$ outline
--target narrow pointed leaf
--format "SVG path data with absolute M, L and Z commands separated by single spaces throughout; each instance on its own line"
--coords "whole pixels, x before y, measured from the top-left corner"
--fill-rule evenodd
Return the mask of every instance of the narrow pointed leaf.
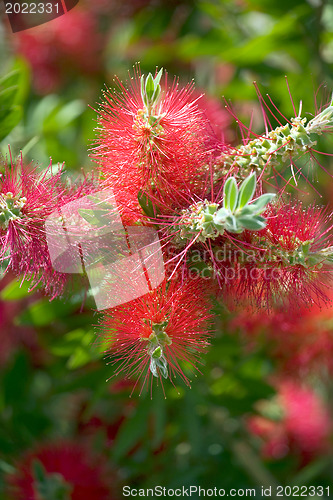
M 155 88 L 159 85 L 163 72 L 163 68 L 161 68 L 158 73 L 155 77 L 154 79 L 155 87 Z
M 149 102 L 152 98 L 155 90 L 155 86 L 153 77 L 152 76 L 150 72 L 149 75 L 147 77 L 145 87 L 145 93 Z
M 141 79 L 141 95 L 144 100 L 145 90 L 145 84 L 144 77 L 145 79 L 144 75 L 142 75 L 140 81 Z
M 252 198 L 254 194 L 256 186 L 256 174 L 252 173 L 243 181 L 240 187 L 239 192 L 238 200 L 238 204 L 237 208 L 243 208 Z
M 224 198 L 223 203 L 224 207 L 232 212 L 234 211 L 237 205 L 238 193 L 238 189 L 236 181 L 234 177 L 230 177 L 226 182 L 224 186 Z
M 159 84 L 155 89 L 152 97 L 152 103 L 155 103 L 157 100 L 160 94 L 161 88 Z
M 243 217 L 239 217 L 238 220 L 239 224 L 241 224 L 244 228 L 249 230 L 256 231 L 263 229 L 266 225 L 266 219 L 260 216 L 255 216 L 253 217 L 247 216 Z
M 100 227 L 106 225 L 109 221 L 110 220 L 106 217 L 110 214 L 110 210 L 102 209 L 99 210 L 95 209 L 78 209 L 78 212 L 81 217 L 89 223 L 94 226 Z
M 255 212 L 255 213 L 259 213 L 263 211 L 268 203 L 270 203 L 272 200 L 276 195 L 273 193 L 266 193 L 262 195 L 258 198 L 258 199 L 249 205 L 249 207 L 252 207 Z

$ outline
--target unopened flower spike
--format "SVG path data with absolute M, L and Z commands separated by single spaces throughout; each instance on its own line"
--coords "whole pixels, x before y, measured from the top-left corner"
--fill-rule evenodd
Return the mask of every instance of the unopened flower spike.
M 222 154 L 217 161 L 215 177 L 217 179 L 221 178 L 234 168 L 238 169 L 236 173 L 237 178 L 243 178 L 252 170 L 260 174 L 265 170 L 267 173 L 271 172 L 272 167 L 278 168 L 283 166 L 286 161 L 293 161 L 303 154 L 311 152 L 311 150 L 317 143 L 316 136 L 320 135 L 324 132 L 329 130 L 333 125 L 333 98 L 327 107 L 307 123 L 307 118 L 299 115 L 290 119 L 290 121 L 284 125 L 280 125 L 266 134 L 250 140 L 233 151 Z
M 333 93 L 332 98 L 329 106 L 311 120 L 306 127 L 309 133 L 314 133 L 319 135 L 324 132 L 333 126 Z

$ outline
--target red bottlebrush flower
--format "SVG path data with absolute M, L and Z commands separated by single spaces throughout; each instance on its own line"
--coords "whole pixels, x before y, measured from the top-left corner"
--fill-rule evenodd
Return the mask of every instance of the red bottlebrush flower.
M 107 90 L 99 111 L 99 120 L 97 144 L 92 155 L 109 181 L 116 195 L 120 191 L 129 193 L 137 197 L 140 190 L 154 194 L 155 200 L 165 202 L 176 190 L 180 191 L 197 182 L 198 173 L 201 172 L 202 162 L 206 155 L 204 147 L 204 132 L 206 121 L 192 96 L 192 84 L 180 89 L 176 80 L 169 89 L 166 75 L 162 87 L 158 84 L 158 90 L 152 98 L 149 93 L 147 99 L 147 85 L 137 72 L 126 88 L 118 81 L 118 90 Z M 147 78 L 155 82 L 158 75 L 154 79 L 149 74 Z
M 239 327 L 252 342 L 262 341 L 267 347 L 269 354 L 276 362 L 280 372 L 298 377 L 303 377 L 308 374 L 313 374 L 327 376 L 327 373 L 333 373 L 333 362 L 331 354 L 333 347 L 333 332 L 332 323 L 333 315 L 332 290 L 330 294 L 331 302 L 320 307 L 315 303 L 307 307 L 300 307 L 297 312 L 288 310 L 278 310 L 271 314 L 252 314 L 248 311 L 239 314 L 233 323 L 235 327 Z
M 118 498 L 116 487 L 111 483 L 116 481 L 114 472 L 109 470 L 105 457 L 92 455 L 89 450 L 73 442 L 63 442 L 61 443 L 49 443 L 27 453 L 25 457 L 18 463 L 16 472 L 9 479 L 8 493 L 10 500 L 38 500 L 42 498 L 69 498 L 73 500 L 108 500 L 112 498 Z
M 272 245 L 277 245 L 287 252 L 293 252 L 298 250 L 299 246 L 307 243 L 311 243 L 311 251 L 314 252 L 327 241 L 329 237 L 324 234 L 323 230 L 330 220 L 331 215 L 325 208 L 312 205 L 304 208 L 301 201 L 285 203 L 280 202 L 280 204 L 270 205 L 265 214 L 268 220 L 266 227 L 260 232 L 260 237 L 264 238 Z
M 127 304 L 116 307 L 106 312 L 101 324 L 103 343 L 109 343 L 105 353 L 114 359 L 111 364 L 120 361 L 116 374 L 122 373 L 126 376 L 133 376 L 138 377 L 137 383 L 143 377 L 142 389 L 152 374 L 163 383 L 163 378 L 168 379 L 178 374 L 188 386 L 190 382 L 182 368 L 183 363 L 188 364 L 190 368 L 195 368 L 195 363 L 208 344 L 209 331 L 210 307 L 207 296 L 207 287 L 204 280 L 196 279 L 188 279 L 182 282 L 177 279 L 165 281 L 157 288 L 145 295 Z
M 248 422 L 250 432 L 262 438 L 264 442 L 262 452 L 267 458 L 276 459 L 282 458 L 289 453 L 297 455 L 303 465 L 310 461 L 317 456 L 328 451 L 328 441 L 332 428 L 329 413 L 324 403 L 312 389 L 299 386 L 295 382 L 287 380 L 277 383 L 278 394 L 274 403 L 268 401 L 261 404 L 261 408 L 266 414 L 273 411 L 281 417 L 276 420 L 260 416 L 251 417 Z
M 227 252 L 228 260 L 223 260 L 216 266 L 220 281 L 225 283 L 226 300 L 229 296 L 237 301 L 242 300 L 247 304 L 257 307 L 265 307 L 269 309 L 282 307 L 297 308 L 302 304 L 321 303 L 327 302 L 332 279 L 332 253 L 331 248 L 332 238 L 329 232 L 332 228 L 324 229 L 329 220 L 329 214 L 323 208 L 312 206 L 304 208 L 301 202 L 284 204 L 273 204 L 265 211 L 264 215 L 267 219 L 267 224 L 265 228 L 257 232 L 246 232 L 234 239 L 234 249 Z
M 0 258 L 2 262 L 9 257 L 9 268 L 17 275 L 21 275 L 35 283 L 41 282 L 45 287 L 47 292 L 57 295 L 62 292 L 67 281 L 67 276 L 55 272 L 52 267 L 47 246 L 44 225 L 45 218 L 59 205 L 60 185 L 60 173 L 51 176 L 49 168 L 43 172 L 38 172 L 36 168 L 24 164 L 21 156 L 14 165 L 11 159 L 11 166 L 6 166 L 0 180 L 0 241 L 1 245 Z
M 27 59 L 32 68 L 34 85 L 37 92 L 45 94 L 55 90 L 73 70 L 89 74 L 98 72 L 100 64 L 100 50 L 102 46 L 102 41 L 93 11 L 76 8 L 65 14 L 53 20 L 46 25 L 37 26 L 30 30 L 18 32 L 15 38 L 16 51 Z M 89 45 L 85 42 L 89 38 Z
M 53 298 L 62 293 L 68 281 L 68 274 L 56 272 L 53 268 L 50 258 L 45 229 L 45 220 L 53 211 L 57 211 L 61 206 L 78 197 L 84 192 L 90 192 L 95 188 L 88 178 L 76 189 L 64 187 L 61 182 L 61 171 L 53 175 L 51 171 L 51 164 L 45 171 L 38 171 L 36 167 L 24 164 L 21 155 L 15 164 L 11 157 L 11 166 L 5 165 L 0 180 L 0 262 L 8 261 L 8 266 L 15 274 L 31 281 L 32 287 L 41 284 L 44 288 L 46 293 Z

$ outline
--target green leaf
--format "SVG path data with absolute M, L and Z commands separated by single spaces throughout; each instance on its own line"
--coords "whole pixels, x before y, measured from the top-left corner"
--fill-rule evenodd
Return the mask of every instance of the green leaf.
M 239 216 L 237 217 L 242 216 L 253 215 L 257 213 L 257 212 L 254 206 L 253 207 L 251 203 L 250 205 L 247 205 L 240 210 L 237 215 Z
M 311 462 L 300 470 L 296 474 L 291 481 L 291 485 L 297 485 L 301 486 L 305 484 L 310 484 L 315 481 L 317 477 L 321 475 L 325 469 L 328 470 L 330 463 L 330 457 L 320 457 L 312 462 Z
M 229 215 L 226 219 L 226 229 L 231 232 L 239 232 L 240 226 L 239 228 L 238 221 L 234 215 Z
M 256 175 L 254 171 L 253 173 L 248 176 L 242 183 L 239 190 L 238 201 L 238 203 L 237 208 L 240 209 L 247 205 L 252 198 L 255 191 L 256 185 Z
M 56 116 L 57 125 L 57 129 L 65 127 L 69 125 L 80 116 L 86 110 L 86 106 L 82 100 L 76 99 L 62 106 Z
M 0 87 L 7 88 L 17 84 L 19 75 L 19 71 L 18 70 L 14 70 L 0 78 Z
M 20 121 L 22 117 L 22 108 L 19 106 L 12 106 L 8 111 L 8 112 L 4 118 L 0 121 L 0 141 L 1 141 L 17 126 Z
M 162 376 L 166 379 L 168 378 L 168 367 L 167 362 L 163 355 L 159 358 L 154 360 L 156 365 L 159 369 L 160 372 Z
M 159 84 L 163 73 L 163 68 L 161 68 L 156 76 L 154 80 L 155 86 L 156 88 Z
M 138 443 L 144 439 L 147 439 L 148 424 L 149 420 L 148 418 L 151 406 L 151 402 L 148 398 L 139 404 L 136 409 L 123 423 L 118 432 L 112 447 L 112 455 L 116 463 L 120 458 L 125 458 L 128 454 Z
M 33 465 L 34 480 L 35 479 L 34 483 L 40 498 L 46 498 L 49 500 L 70 500 L 72 487 L 66 482 L 61 474 L 55 473 L 47 473 L 42 463 L 37 460 L 34 460 Z
M 152 97 L 152 103 L 155 103 L 157 100 L 160 94 L 161 89 L 160 85 L 159 85 L 155 88 L 154 93 Z
M 263 229 L 266 225 L 266 219 L 264 218 L 259 215 L 251 217 L 250 216 L 238 217 L 237 220 L 244 228 L 249 230 L 256 231 Z
M 229 177 L 225 183 L 224 188 L 224 194 L 223 205 L 226 209 L 231 211 L 232 212 L 234 211 L 237 205 L 238 193 L 238 189 L 236 181 L 234 177 Z
M 39 326 L 45 326 L 50 324 L 63 318 L 67 318 L 77 307 L 77 305 L 68 300 L 64 302 L 60 300 L 54 300 L 51 302 L 47 299 L 42 299 L 33 303 L 16 318 L 17 324 Z
M 157 359 L 161 357 L 162 355 L 162 350 L 160 346 L 159 346 L 153 351 L 152 356 L 152 358 Z
M 16 280 L 12 280 L 4 289 L 1 290 L 0 294 L 0 298 L 3 300 L 8 301 L 12 301 L 19 300 L 25 297 L 29 294 L 29 283 L 25 281 L 22 283 Z
M 154 94 L 155 89 L 155 85 L 153 77 L 151 73 L 150 72 L 146 79 L 145 88 L 145 95 L 147 96 L 148 102 L 151 102 Z
M 0 78 L 0 90 L 10 88 L 16 87 L 16 90 L 14 99 L 11 104 L 22 104 L 26 98 L 29 88 L 30 73 L 28 65 L 23 59 L 17 59 L 14 64 L 13 70 L 9 73 Z
M 50 347 L 50 352 L 56 356 L 63 357 L 69 357 L 66 366 L 72 370 L 79 368 L 91 362 L 102 358 L 102 346 L 95 343 L 95 336 L 93 330 L 89 329 L 88 331 L 82 328 L 78 328 L 78 329 L 71 331 L 55 342 Z
M 63 105 L 59 99 L 56 103 L 56 98 L 53 103 L 57 105 L 52 108 L 52 99 L 48 103 L 50 106 L 50 113 L 44 118 L 43 123 L 43 129 L 44 133 L 51 134 L 62 131 L 66 127 L 68 126 L 80 116 L 85 111 L 86 107 L 81 100 L 75 100 Z
M 108 215 L 110 215 L 110 210 L 104 209 L 78 209 L 79 216 L 80 214 L 82 218 L 83 218 L 89 223 L 93 226 L 101 227 L 106 225 L 109 221 L 107 218 Z
M 142 191 L 139 191 L 138 196 L 138 201 L 141 207 L 145 214 L 152 218 L 156 217 L 157 213 L 158 213 L 151 200 L 147 194 Z
M 145 77 L 146 76 L 142 75 L 140 80 L 141 82 L 141 96 L 143 100 L 144 102 L 145 100 L 145 83 L 144 79 Z
M 0 90 L 0 119 L 3 119 L 4 114 L 6 110 L 11 108 L 11 106 L 15 104 L 15 98 L 18 90 L 18 86 L 10 86 L 12 87 L 5 88 L 2 90 Z
M 249 207 L 253 208 L 256 213 L 260 213 L 265 209 L 266 205 L 272 201 L 272 200 L 276 195 L 273 193 L 268 193 L 261 195 L 259 198 L 249 205 Z
M 19 69 L 11 72 L 0 79 L 0 142 L 4 139 L 20 121 L 22 117 L 22 107 L 21 109 L 22 95 L 20 85 L 24 85 L 23 74 L 23 70 Z
M 86 365 L 89 363 L 94 360 L 92 354 L 88 349 L 81 346 L 80 346 L 76 348 L 77 349 L 73 353 L 68 360 L 67 365 L 68 369 L 74 370 Z

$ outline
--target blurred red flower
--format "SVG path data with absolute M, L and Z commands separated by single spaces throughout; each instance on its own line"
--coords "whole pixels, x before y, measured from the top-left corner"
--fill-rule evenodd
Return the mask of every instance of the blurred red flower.
M 92 10 L 76 8 L 44 25 L 39 26 L 16 33 L 14 42 L 17 52 L 26 58 L 32 68 L 34 87 L 38 93 L 46 94 L 56 90 L 71 75 L 76 76 L 77 72 L 88 74 L 93 74 L 100 70 L 101 62 L 100 57 L 102 46 L 102 37 L 99 32 L 97 22 Z
M 101 455 L 95 455 L 77 443 L 67 441 L 41 445 L 33 450 L 27 452 L 20 462 L 18 462 L 15 473 L 8 477 L 8 492 L 10 500 L 38 500 L 42 497 L 50 498 L 51 492 L 55 495 L 51 498 L 69 498 L 73 500 L 107 500 L 119 498 L 117 491 L 117 479 L 113 470 L 109 467 L 106 459 Z
M 291 380 L 284 380 L 277 383 L 277 396 L 274 402 L 274 415 L 279 417 L 274 420 L 268 416 L 272 409 L 272 401 L 263 401 L 259 409 L 264 416 L 251 416 L 248 421 L 248 428 L 251 433 L 261 438 L 263 442 L 262 453 L 266 458 L 279 459 L 290 453 L 298 456 L 302 465 L 310 461 L 315 457 L 328 451 L 330 446 L 329 441 L 332 429 L 331 418 L 325 403 L 312 389 L 302 386 Z

